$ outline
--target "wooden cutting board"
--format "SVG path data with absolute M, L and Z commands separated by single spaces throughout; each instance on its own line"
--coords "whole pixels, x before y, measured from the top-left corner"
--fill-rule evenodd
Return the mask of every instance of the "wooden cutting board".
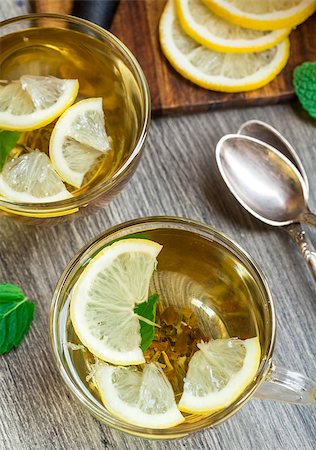
M 159 115 L 174 113 L 185 113 L 203 111 L 216 108 L 224 108 L 254 105 L 272 104 L 293 98 L 292 73 L 295 67 L 305 61 L 316 61 L 316 14 L 291 33 L 291 55 L 288 64 L 278 77 L 265 87 L 251 92 L 234 94 L 225 94 L 203 89 L 186 80 L 175 71 L 164 57 L 159 46 L 158 31 L 159 19 L 166 0 L 140 0 L 128 1 L 124 0 L 120 2 L 112 24 L 111 30 L 135 55 L 143 69 L 149 84 L 152 98 L 152 109 L 154 114 Z

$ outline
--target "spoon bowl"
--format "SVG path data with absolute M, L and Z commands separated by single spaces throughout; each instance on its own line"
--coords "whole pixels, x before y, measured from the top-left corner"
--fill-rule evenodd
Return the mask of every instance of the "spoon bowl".
M 289 142 L 280 132 L 270 125 L 260 120 L 252 119 L 242 124 L 239 129 L 237 133 L 243 135 L 253 137 L 265 143 L 270 145 L 279 151 L 290 160 L 299 171 L 304 181 L 306 188 L 307 196 L 309 192 L 309 184 L 306 172 L 301 161 L 292 145 Z
M 316 282 L 316 253 L 306 237 L 300 223 L 305 223 L 316 226 L 316 216 L 310 212 L 307 204 L 308 198 L 308 183 L 304 182 L 305 171 L 301 172 L 285 155 L 267 143 L 256 138 L 239 134 L 231 134 L 223 137 L 218 143 L 216 149 L 216 159 L 221 174 L 231 192 L 244 208 L 261 221 L 274 226 L 280 226 L 289 233 L 301 252 Z M 301 163 L 291 146 L 288 150 L 293 153 L 294 161 Z
M 289 224 L 297 220 L 300 214 L 305 212 L 308 193 L 303 179 L 297 168 L 281 153 L 271 146 L 251 137 L 235 134 L 230 134 L 223 137 L 217 144 L 216 155 L 218 167 L 229 189 L 240 203 L 253 215 L 269 225 L 280 226 Z

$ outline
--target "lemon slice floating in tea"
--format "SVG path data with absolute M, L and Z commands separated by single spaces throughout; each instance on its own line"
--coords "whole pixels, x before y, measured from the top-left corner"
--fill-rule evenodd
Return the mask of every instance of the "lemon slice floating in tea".
M 145 362 L 144 356 L 140 346 L 141 342 L 139 317 L 134 311 L 134 307 L 138 304 L 147 301 L 148 297 L 150 279 L 157 263 L 157 258 L 162 246 L 155 242 L 144 239 L 131 238 L 118 241 L 100 251 L 96 257 L 89 263 L 80 276 L 75 286 L 70 305 L 70 315 L 74 329 L 80 340 L 94 355 L 103 360 L 116 364 L 123 365 L 140 364 Z
M 61 79 L 50 76 L 49 77 L 41 76 L 24 75 L 17 81 L 10 81 L 4 85 L 0 85 L 0 128 L 7 130 L 29 131 L 43 127 L 51 122 L 63 113 L 75 100 L 78 92 L 79 86 L 78 80 L 71 80 Z
M 159 29 L 161 47 L 166 57 L 174 68 L 183 76 L 199 86 L 216 91 L 233 92 L 239 92 L 251 90 L 261 87 L 269 83 L 283 68 L 288 60 L 290 44 L 287 38 L 276 46 L 263 52 L 245 53 L 226 53 L 213 51 L 195 41 L 183 31 L 176 16 L 174 1 L 169 0 L 161 17 Z
M 279 30 L 269 31 L 252 30 L 235 25 L 216 15 L 200 0 L 176 0 L 176 5 L 177 15 L 184 31 L 190 36 L 202 45 L 216 51 L 223 52 L 245 53 L 261 51 L 271 48 L 283 40 L 290 32 L 292 28 L 284 28 Z
M 153 363 L 144 365 L 143 373 L 131 367 L 116 367 L 107 365 L 98 368 L 95 377 L 98 388 L 103 402 L 107 409 L 114 415 L 131 424 L 151 428 L 168 428 L 176 425 L 184 421 L 184 418 L 178 409 L 176 404 L 172 387 L 170 383 L 159 366 Z
M 0 195 L 4 196 L 6 200 L 17 202 L 27 203 L 52 202 L 62 200 L 71 197 L 71 193 L 67 191 L 63 183 L 55 172 L 47 155 L 39 150 L 36 150 L 30 153 L 24 154 L 13 160 L 6 162 L 0 175 Z
M 211 413 L 228 406 L 236 400 L 253 380 L 259 367 L 261 351 L 258 337 L 245 340 L 235 339 L 221 339 L 213 340 L 207 343 L 203 343 L 197 344 L 200 350 L 195 353 L 190 361 L 188 371 L 184 380 L 184 390 L 179 403 L 179 409 L 184 412 L 197 413 Z
M 85 174 L 90 170 L 92 166 L 109 148 L 108 138 L 105 129 L 104 114 L 102 106 L 102 98 L 90 98 L 81 101 L 69 108 L 58 120 L 53 130 L 50 141 L 50 157 L 55 168 L 63 180 L 77 188 L 81 187 Z
M 292 28 L 306 20 L 316 9 L 316 0 L 288 0 L 284 1 L 274 0 L 275 1 L 267 0 L 250 1 L 240 0 L 202 0 L 210 9 L 220 16 L 231 22 L 244 27 L 263 30 L 270 30 L 279 29 L 284 27 L 288 27 Z

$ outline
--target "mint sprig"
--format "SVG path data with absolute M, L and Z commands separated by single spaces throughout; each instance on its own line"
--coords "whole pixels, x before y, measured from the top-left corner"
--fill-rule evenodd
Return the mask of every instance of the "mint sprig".
M 21 134 L 21 132 L 16 131 L 0 130 L 0 171 L 2 171 L 2 169 L 5 163 L 7 158 L 11 151 L 15 146 Z
M 20 288 L 13 284 L 0 284 L 0 355 L 8 352 L 14 347 L 18 346 L 22 340 L 25 334 L 28 330 L 32 322 L 34 314 L 34 304 L 27 299 Z
M 152 322 L 155 322 L 156 310 L 156 305 L 159 295 L 157 294 L 152 294 L 146 302 L 138 304 L 134 309 L 134 312 L 140 316 L 145 318 Z M 154 326 L 141 320 L 140 321 L 141 348 L 144 353 L 150 345 L 153 340 L 155 332 Z
M 316 62 L 304 62 L 304 63 L 296 67 L 293 73 L 293 79 L 294 89 L 297 96 L 302 106 L 312 117 L 316 119 Z

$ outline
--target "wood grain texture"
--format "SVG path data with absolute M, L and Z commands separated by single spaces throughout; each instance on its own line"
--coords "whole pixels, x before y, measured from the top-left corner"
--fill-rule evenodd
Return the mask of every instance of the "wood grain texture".
M 53 290 L 64 267 L 82 245 L 112 225 L 134 218 L 147 215 L 177 215 L 200 220 L 220 229 L 244 247 L 260 265 L 266 274 L 276 303 L 278 327 L 275 362 L 314 377 L 316 372 L 315 360 L 316 286 L 309 274 L 299 253 L 286 233 L 258 222 L 239 206 L 226 189 L 217 169 L 214 156 L 216 142 L 225 133 L 235 132 L 242 122 L 254 118 L 267 121 L 279 129 L 296 148 L 306 168 L 310 183 L 310 208 L 316 211 L 316 154 L 315 123 L 298 113 L 298 104 L 288 104 L 227 111 L 219 111 L 181 117 L 157 119 L 153 121 L 141 163 L 134 177 L 121 194 L 106 208 L 91 216 L 50 228 L 24 226 L 4 218 L 0 218 L 0 280 L 19 284 L 36 304 L 35 319 L 30 331 L 19 348 L 0 358 L 0 450 L 156 450 L 314 450 L 316 440 L 316 408 L 301 407 L 253 399 L 227 422 L 212 430 L 206 430 L 184 440 L 165 442 L 145 441 L 122 434 L 105 426 L 93 418 L 69 393 L 54 364 L 49 346 L 48 317 Z M 16 3 L 10 0 L 0 0 L 0 17 L 7 13 L 9 6 L 12 15 L 18 14 Z M 316 232 L 310 228 L 309 235 L 316 246 Z
M 73 7 L 74 0 L 34 0 L 31 2 L 32 8 L 35 12 L 42 13 L 52 13 L 67 14 L 71 14 Z
M 158 214 L 178 215 L 201 220 L 222 230 L 243 246 L 259 263 L 267 275 L 276 303 L 278 315 L 278 337 L 275 355 L 276 362 L 311 376 L 315 375 L 315 323 L 316 317 L 315 286 L 296 247 L 282 231 L 261 224 L 249 215 L 234 201 L 221 180 L 214 159 L 214 148 L 217 141 L 224 133 L 233 132 L 245 120 L 255 117 L 272 123 L 280 129 L 298 149 L 310 177 L 311 187 L 310 207 L 316 209 L 316 180 L 313 176 L 316 169 L 315 127 L 294 114 L 290 105 L 223 112 L 212 112 L 178 118 L 158 119 L 152 123 L 149 139 L 139 168 L 128 186 L 108 207 L 95 215 L 49 229 L 23 226 L 7 219 L 0 219 L 0 281 L 17 282 L 36 303 L 36 313 L 32 328 L 19 348 L 0 358 L 0 450 L 61 450 L 65 449 L 94 450 L 148 449 L 163 450 L 196 450 L 200 449 L 251 450 L 313 450 L 316 437 L 315 427 L 316 409 L 280 404 L 253 399 L 236 415 L 220 427 L 199 433 L 192 437 L 178 442 L 147 442 L 126 436 L 99 423 L 69 394 L 54 365 L 50 351 L 47 321 L 52 293 L 62 270 L 73 255 L 83 244 L 110 226 L 135 217 Z M 316 231 L 310 231 L 311 236 L 316 245 Z
M 148 81 L 152 97 L 152 106 L 154 114 L 184 113 L 202 111 L 217 108 L 225 108 L 250 105 L 272 104 L 293 98 L 292 75 L 293 69 L 299 64 L 307 60 L 316 60 L 316 14 L 291 34 L 291 57 L 286 67 L 277 78 L 268 85 L 260 89 L 246 93 L 228 94 L 205 90 L 197 86 L 180 76 L 172 67 L 161 52 L 158 36 L 159 19 L 166 0 L 137 0 L 135 1 L 121 1 L 112 24 L 111 31 L 124 42 L 137 58 L 143 69 Z
M 233 94 L 223 93 L 207 90 L 195 85 L 178 74 L 169 63 L 162 53 L 160 47 L 158 34 L 159 20 L 165 4 L 167 0 L 122 0 L 117 9 L 110 31 L 117 36 L 135 55 L 143 69 L 149 85 L 152 99 L 152 110 L 154 115 L 163 115 L 173 113 L 188 113 L 206 111 L 212 109 L 218 109 L 256 105 L 273 104 L 293 99 L 294 95 L 292 80 L 292 74 L 295 67 L 305 61 L 316 61 L 316 14 L 291 33 L 291 55 L 288 63 L 284 70 L 273 81 L 263 88 L 249 92 Z M 61 12 L 69 14 L 73 0 L 33 0 L 33 9 L 39 12 Z M 23 1 L 16 1 L 16 6 L 22 6 L 27 2 Z

